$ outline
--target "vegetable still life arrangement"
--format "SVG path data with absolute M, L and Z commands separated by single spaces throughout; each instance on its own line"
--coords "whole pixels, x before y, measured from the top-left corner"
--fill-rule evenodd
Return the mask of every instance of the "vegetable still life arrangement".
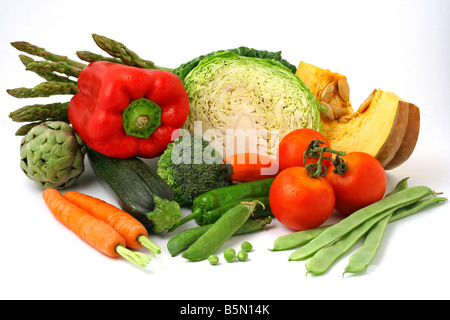
M 290 231 L 276 238 L 268 252 L 292 250 L 288 261 L 305 261 L 307 274 L 322 275 L 362 239 L 362 246 L 351 255 L 343 274 L 364 272 L 374 258 L 389 224 L 447 199 L 427 186 L 409 186 L 406 178 L 398 182 L 394 190 L 387 190 L 387 171 L 402 165 L 413 154 L 420 130 L 420 113 L 418 107 L 390 92 L 375 89 L 355 112 L 350 101 L 350 89 L 346 76 L 302 62 L 296 67 L 281 57 L 281 52 L 272 52 L 245 47 L 210 52 L 173 68 L 161 67 L 141 57 L 119 42 L 94 33 L 93 40 L 108 56 L 86 51 L 76 51 L 79 62 L 26 42 L 12 42 L 12 46 L 23 53 L 18 56 L 26 68 L 46 80 L 32 88 L 18 88 L 6 90 L 11 96 L 21 99 L 58 95 L 71 96 L 67 101 L 27 105 L 10 113 L 10 119 L 23 124 L 15 134 L 22 137 L 20 149 L 20 166 L 25 175 L 41 188 L 44 201 L 55 218 L 97 250 L 110 258 L 122 257 L 141 267 L 147 267 L 151 258 L 139 250 L 146 247 L 153 257 L 166 251 L 151 240 L 155 233 L 169 236 L 166 248 L 170 256 L 192 262 L 206 261 L 213 266 L 222 264 L 218 254 L 222 250 L 225 263 L 247 262 L 255 246 L 243 240 L 239 249 L 227 245 L 233 236 L 263 232 L 275 220 Z M 89 162 L 97 181 L 117 200 L 113 204 L 75 190 L 60 190 L 77 188 L 77 181 L 85 170 L 85 161 Z M 334 211 L 342 215 L 337 223 L 327 224 Z M 156 159 L 156 170 L 145 164 L 144 159 Z M 191 211 L 183 216 L 182 207 Z M 197 226 L 187 226 L 192 220 Z M 42 58 L 39 62 L 30 56 Z

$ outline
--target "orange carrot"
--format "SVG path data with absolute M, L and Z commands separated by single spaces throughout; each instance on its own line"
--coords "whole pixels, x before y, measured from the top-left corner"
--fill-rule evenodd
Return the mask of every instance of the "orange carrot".
M 48 188 L 43 191 L 43 197 L 48 207 L 55 217 L 63 224 L 70 229 L 83 240 L 99 251 L 111 257 L 116 257 L 121 256 L 141 266 L 145 266 L 150 259 L 141 253 L 134 253 L 126 248 L 126 243 L 122 236 L 112 227 L 106 223 L 94 217 L 68 200 L 56 189 Z
M 149 239 L 147 230 L 139 221 L 126 212 L 100 199 L 75 191 L 69 191 L 64 194 L 64 197 L 77 206 L 86 211 L 94 217 L 103 221 L 113 227 L 125 240 L 127 247 L 134 248 L 140 248 L 144 246 L 148 248 L 154 255 L 161 252 L 160 248 Z
M 271 158 L 255 153 L 240 153 L 227 157 L 224 161 L 224 163 L 228 163 L 232 165 L 233 172 L 230 179 L 237 182 L 246 182 L 275 177 L 278 172 L 278 163 L 276 159 Z

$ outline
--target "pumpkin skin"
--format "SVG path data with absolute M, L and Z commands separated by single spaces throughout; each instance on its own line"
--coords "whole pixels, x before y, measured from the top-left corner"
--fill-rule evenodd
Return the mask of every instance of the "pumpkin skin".
M 366 152 L 377 158 L 386 170 L 394 169 L 404 163 L 412 154 L 418 139 L 420 127 L 420 112 L 418 107 L 400 98 L 393 93 L 376 89 L 372 91 L 368 97 L 360 106 L 357 111 L 353 111 L 349 97 L 349 89 L 345 76 L 301 62 L 295 74 L 301 78 L 310 89 L 318 101 L 330 111 L 320 114 L 323 126 L 322 133 L 328 140 L 332 149 L 348 152 Z
M 388 164 L 384 166 L 386 170 L 391 170 L 405 162 L 412 154 L 417 142 L 419 134 L 420 128 L 420 111 L 418 107 L 413 104 L 409 103 L 408 125 L 406 130 L 405 135 L 399 148 L 392 159 Z

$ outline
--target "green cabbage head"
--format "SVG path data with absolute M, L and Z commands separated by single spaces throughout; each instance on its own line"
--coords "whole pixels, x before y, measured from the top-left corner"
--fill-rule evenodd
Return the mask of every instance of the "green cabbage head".
M 324 108 L 318 103 L 313 95 L 303 82 L 286 67 L 273 60 L 241 56 L 229 51 L 215 54 L 204 59 L 193 69 L 189 72 L 184 80 L 185 87 L 190 100 L 190 111 L 188 119 L 183 127 L 191 133 L 202 134 L 224 157 L 241 152 L 254 152 L 271 156 L 276 156 L 279 142 L 287 133 L 300 128 L 310 128 L 320 131 L 321 127 L 320 110 Z

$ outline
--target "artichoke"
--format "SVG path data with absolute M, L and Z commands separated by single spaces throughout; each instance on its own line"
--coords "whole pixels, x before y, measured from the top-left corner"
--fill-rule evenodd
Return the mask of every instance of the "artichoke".
M 61 121 L 48 121 L 34 127 L 22 138 L 20 151 L 21 161 L 21 168 L 27 176 L 42 188 L 53 188 L 62 189 L 68 187 L 73 184 L 84 171 L 84 158 L 87 150 L 87 146 L 69 124 Z

